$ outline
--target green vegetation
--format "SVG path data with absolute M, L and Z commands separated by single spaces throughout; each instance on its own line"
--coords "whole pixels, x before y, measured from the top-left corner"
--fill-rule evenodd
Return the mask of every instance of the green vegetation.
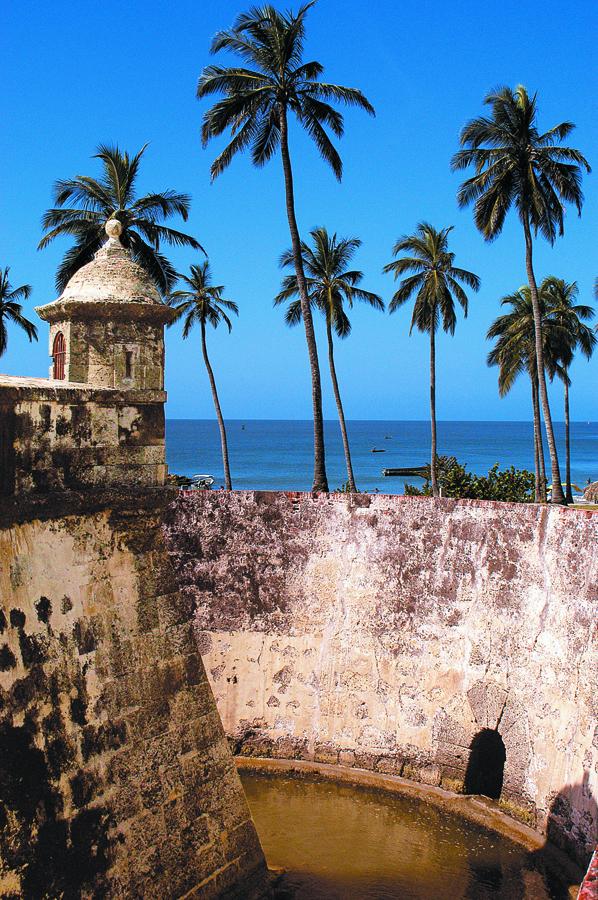
M 480 281 L 477 275 L 454 266 L 454 254 L 448 250 L 448 236 L 453 226 L 437 230 L 430 223 L 423 222 L 418 225 L 416 233 L 399 239 L 393 249 L 393 255 L 409 253 L 384 267 L 384 272 L 394 274 L 395 280 L 407 273 L 413 273 L 403 278 L 389 305 L 389 313 L 394 313 L 415 294 L 410 334 L 414 326 L 420 331 L 428 334 L 430 338 L 430 406 L 431 428 L 431 488 L 433 496 L 439 496 L 435 465 L 437 456 L 436 417 L 436 365 L 435 336 L 440 323 L 446 333 L 454 334 L 456 323 L 455 298 L 467 316 L 468 300 L 460 281 L 475 291 L 479 290 Z
M 9 279 L 9 266 L 0 271 L 0 355 L 1 357 L 7 348 L 8 338 L 7 322 L 11 322 L 21 328 L 27 335 L 30 342 L 37 339 L 37 329 L 35 325 L 24 317 L 22 313 L 22 301 L 29 299 L 31 292 L 31 286 L 26 284 L 13 289 Z
M 488 332 L 488 339 L 496 339 L 495 345 L 487 357 L 489 365 L 499 365 L 499 393 L 503 396 L 508 393 L 520 373 L 526 372 L 531 382 L 534 429 L 534 451 L 536 482 L 535 498 L 537 502 L 546 502 L 546 481 L 538 389 L 539 382 L 535 349 L 535 321 L 530 287 L 524 285 L 516 292 L 503 298 L 500 304 L 510 307 L 510 311 L 496 319 Z M 538 296 L 541 315 L 541 328 L 545 371 L 552 380 L 556 375 L 563 381 L 565 388 L 566 461 L 566 498 L 568 503 L 573 502 L 570 471 L 569 398 L 570 377 L 568 373 L 575 351 L 579 348 L 588 359 L 591 355 L 597 339 L 594 334 L 581 320 L 593 317 L 592 307 L 573 304 L 578 292 L 576 283 L 569 284 L 550 275 L 541 282 Z
M 539 389 L 552 469 L 552 503 L 564 503 L 559 465 L 548 398 L 543 353 L 542 320 L 537 284 L 533 264 L 533 248 L 532 231 L 536 236 L 538 231 L 552 244 L 564 231 L 564 212 L 566 203 L 573 203 L 580 214 L 582 209 L 581 173 L 583 168 L 590 170 L 589 164 L 580 151 L 561 144 L 575 128 L 571 122 L 562 122 L 544 133 L 538 131 L 536 94 L 532 98 L 521 84 L 514 90 L 504 87 L 487 95 L 484 102 L 490 109 L 490 115 L 476 118 L 463 127 L 460 138 L 462 149 L 453 156 L 452 169 L 461 170 L 473 166 L 476 173 L 461 185 L 458 195 L 459 206 L 463 207 L 473 203 L 475 223 L 485 239 L 491 242 L 501 233 L 507 213 L 512 205 L 516 207 L 524 231 L 526 267 L 534 318 L 534 335 Z
M 148 145 L 132 157 L 115 146 L 100 145 L 94 158 L 101 160 L 103 172 L 100 179 L 83 176 L 57 181 L 54 186 L 54 208 L 47 210 L 42 219 L 42 227 L 46 233 L 39 243 L 39 249 L 44 248 L 57 237 L 65 235 L 75 236 L 75 243 L 67 252 L 57 272 L 56 287 L 61 293 L 69 280 L 79 268 L 90 262 L 105 240 L 105 222 L 115 217 L 123 226 L 121 241 L 125 247 L 130 248 L 133 258 L 146 269 L 164 296 L 169 293 L 177 279 L 177 274 L 171 263 L 159 250 L 161 243 L 203 250 L 195 238 L 159 223 L 176 215 L 187 221 L 191 197 L 171 190 L 136 197 L 136 183 L 142 158 Z M 70 200 L 71 206 L 64 206 Z
M 487 335 L 488 339 L 496 339 L 496 344 L 488 355 L 488 364 L 499 366 L 499 392 L 502 397 L 510 391 L 520 373 L 525 372 L 530 378 L 534 429 L 534 458 L 536 481 L 535 496 L 536 502 L 546 502 L 546 479 L 539 398 L 538 375 L 535 346 L 535 324 L 530 290 L 528 286 L 523 286 L 517 291 L 502 298 L 501 305 L 510 307 L 510 311 L 497 318 L 490 328 Z M 550 365 L 552 373 L 554 368 L 554 355 L 547 326 L 542 298 L 540 298 L 542 318 L 543 358 L 546 365 Z
M 294 183 L 288 135 L 288 115 L 293 112 L 299 124 L 314 142 L 323 160 L 329 164 L 340 181 L 343 163 L 328 134 L 327 129 L 340 138 L 344 132 L 343 117 L 331 102 L 353 105 L 373 114 L 373 107 L 358 89 L 331 84 L 319 80 L 324 70 L 322 64 L 316 61 L 304 62 L 305 18 L 315 0 L 300 6 L 297 13 L 281 13 L 269 5 L 254 8 L 240 15 L 231 29 L 217 34 L 212 43 L 211 52 L 227 51 L 235 54 L 251 68 L 208 66 L 201 73 L 197 91 L 198 99 L 218 93 L 224 96 L 204 114 L 202 134 L 204 144 L 230 129 L 233 138 L 212 164 L 211 171 L 213 180 L 228 166 L 235 155 L 251 146 L 252 163 L 261 168 L 280 148 L 284 176 L 286 208 L 311 372 L 314 427 L 314 491 L 328 491 L 325 458 L 320 374 L 315 335 L 301 251 L 301 241 L 295 213 Z
M 288 325 L 303 323 L 310 367 L 314 436 L 313 491 L 327 491 L 320 365 L 313 318 L 314 309 L 324 314 L 330 372 L 345 453 L 348 491 L 357 490 L 334 354 L 334 337 L 346 338 L 352 329 L 346 310 L 357 300 L 383 311 L 383 298 L 360 287 L 363 273 L 347 268 L 361 242 L 356 238 L 339 238 L 322 227 L 311 230 L 311 244 L 301 240 L 295 210 L 295 174 L 292 163 L 289 124 L 293 118 L 340 181 L 343 163 L 333 141 L 343 136 L 344 120 L 338 106 L 355 107 L 373 115 L 373 106 L 359 89 L 323 81 L 323 63 L 305 59 L 306 19 L 316 0 L 309 0 L 296 11 L 282 12 L 267 4 L 240 14 L 230 28 L 215 34 L 210 53 L 228 53 L 227 65 L 206 65 L 198 79 L 197 98 L 215 98 L 202 117 L 203 145 L 226 134 L 228 142 L 211 164 L 212 181 L 222 174 L 237 154 L 249 152 L 254 166 L 261 167 L 280 153 L 291 247 L 280 260 L 287 273 L 274 305 L 288 302 L 285 318 Z M 566 120 L 542 133 L 538 123 L 537 98 L 521 86 L 496 88 L 483 99 L 488 113 L 470 120 L 460 132 L 460 148 L 450 161 L 454 171 L 474 170 L 457 191 L 459 207 L 473 206 L 474 222 L 486 242 L 495 240 L 501 233 L 509 210 L 515 209 L 523 231 L 527 284 L 501 299 L 506 310 L 491 326 L 486 337 L 495 342 L 487 361 L 499 368 L 499 393 L 504 396 L 523 372 L 530 380 L 534 429 L 534 500 L 546 503 L 546 477 L 543 441 L 545 427 L 551 466 L 552 503 L 571 502 L 569 402 L 572 361 L 578 351 L 590 359 L 597 339 L 587 321 L 595 314 L 591 306 L 579 304 L 577 285 L 550 275 L 538 286 L 532 257 L 538 232 L 552 245 L 563 232 L 565 207 L 570 203 L 582 214 L 582 174 L 591 170 L 582 152 L 564 144 L 575 126 Z M 226 311 L 237 313 L 237 305 L 222 298 L 222 286 L 211 285 L 208 263 L 191 266 L 190 276 L 180 276 L 160 248 L 165 244 L 203 250 L 196 238 L 163 224 L 176 215 L 187 221 L 190 196 L 170 189 L 137 197 L 136 186 L 146 145 L 132 157 L 117 146 L 100 145 L 95 156 L 103 166 L 100 177 L 79 176 L 55 182 L 54 207 L 45 212 L 40 249 L 64 234 L 75 238 L 56 272 L 59 291 L 80 267 L 91 261 L 105 239 L 105 221 L 114 217 L 123 224 L 122 242 L 154 280 L 163 296 L 185 319 L 184 338 L 197 322 L 200 326 L 203 353 L 220 430 L 226 486 L 231 488 L 226 432 L 206 344 L 206 324 L 232 326 Z M 436 331 L 455 332 L 457 304 L 467 316 L 468 297 L 464 289 L 479 290 L 481 280 L 472 272 L 456 267 L 447 241 L 453 226 L 438 229 L 423 220 L 412 234 L 400 238 L 393 247 L 393 260 L 382 269 L 400 283 L 387 308 L 391 314 L 413 299 L 411 326 L 429 335 L 431 446 L 429 492 L 434 496 L 449 490 L 513 494 L 527 499 L 527 472 L 493 470 L 482 480 L 454 464 L 449 474 L 438 472 L 436 408 Z M 547 377 L 563 381 L 566 435 L 566 489 L 563 493 L 547 390 Z M 0 314 L 0 356 L 7 345 L 6 321 L 13 321 L 25 330 L 30 340 L 37 337 L 35 326 L 22 317 L 19 300 L 28 298 L 28 284 L 12 291 L 4 270 Z M 173 290 L 181 277 L 184 288 Z M 598 300 L 598 278 L 593 290 Z
M 347 483 L 351 492 L 356 490 L 344 413 L 334 359 L 333 331 L 340 339 L 345 339 L 351 333 L 351 324 L 346 312 L 344 304 L 352 309 L 354 301 L 361 301 L 380 311 L 384 311 L 384 304 L 380 296 L 359 287 L 364 275 L 360 271 L 347 269 L 355 252 L 362 244 L 358 238 L 339 239 L 336 234 L 330 236 L 325 228 L 321 227 L 311 231 L 313 249 L 306 242 L 301 242 L 301 254 L 310 305 L 321 311 L 325 318 L 330 372 L 342 436 L 348 478 Z M 278 305 L 290 301 L 285 317 L 286 324 L 293 327 L 301 321 L 302 311 L 299 285 L 296 273 L 284 277 L 282 291 L 275 297 L 274 304 Z M 281 267 L 294 267 L 294 255 L 291 249 L 281 256 Z
M 238 307 L 236 303 L 223 297 L 224 285 L 212 285 L 209 263 L 205 260 L 202 264 L 190 266 L 190 276 L 178 276 L 188 287 L 173 292 L 168 299 L 169 304 L 175 307 L 177 314 L 175 321 L 184 318 L 183 339 L 188 338 L 194 325 L 200 325 L 202 353 L 211 388 L 212 396 L 219 427 L 226 490 L 232 490 L 226 431 L 213 372 L 207 351 L 206 334 L 206 325 L 210 324 L 215 329 L 223 321 L 230 332 L 233 325 L 227 312 L 238 314 Z
M 459 499 L 473 499 L 528 503 L 534 501 L 535 483 L 535 474 L 526 470 L 520 470 L 510 467 L 501 471 L 497 462 L 484 477 L 471 473 L 453 457 L 436 457 L 437 481 L 440 494 L 444 497 Z M 430 474 L 428 473 L 424 485 L 421 489 L 411 485 L 405 485 L 405 494 L 412 496 L 429 496 L 433 494 Z
M 543 280 L 540 290 L 546 306 L 549 325 L 555 332 L 555 371 L 564 384 L 564 412 L 566 447 L 566 503 L 573 503 L 571 480 L 569 391 L 571 383 L 569 372 L 577 348 L 588 360 L 592 354 L 597 341 L 595 333 L 583 322 L 594 317 L 594 310 L 591 306 L 574 303 L 578 296 L 578 287 L 576 282 L 568 283 L 554 276 L 549 276 Z
M 362 493 L 353 485 L 351 485 L 348 481 L 343 483 L 338 487 L 334 489 L 333 493 Z

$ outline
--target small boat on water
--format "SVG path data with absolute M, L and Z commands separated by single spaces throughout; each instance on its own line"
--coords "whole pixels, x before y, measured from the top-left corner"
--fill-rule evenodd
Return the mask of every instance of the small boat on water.
M 387 451 L 383 448 L 372 448 L 371 451 L 373 453 L 380 453 L 385 452 Z
M 197 474 L 190 477 L 193 485 L 193 488 L 198 490 L 205 489 L 210 489 L 213 484 L 215 480 L 214 477 L 208 474 Z

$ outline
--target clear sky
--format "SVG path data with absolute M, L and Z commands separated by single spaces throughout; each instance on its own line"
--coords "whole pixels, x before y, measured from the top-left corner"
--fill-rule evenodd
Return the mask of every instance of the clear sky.
M 41 214 L 51 203 L 51 185 L 56 178 L 98 173 L 97 161 L 90 159 L 98 142 L 116 142 L 131 152 L 150 141 L 140 180 L 141 191 L 171 188 L 191 193 L 194 202 L 187 227 L 208 250 L 215 278 L 241 307 L 233 333 L 208 334 L 226 418 L 309 418 L 311 411 L 306 348 L 302 330 L 288 330 L 271 301 L 279 286 L 278 256 L 289 244 L 279 156 L 259 171 L 242 156 L 211 186 L 208 167 L 219 146 L 201 148 L 199 133 L 203 106 L 195 98 L 195 89 L 214 31 L 228 26 L 245 6 L 241 0 L 196 0 L 81 3 L 10 0 L 1 13 L 2 51 L 0 157 L 0 266 L 10 265 L 13 285 L 29 282 L 33 287 L 32 305 L 53 301 L 55 268 L 68 245 L 66 239 L 38 253 Z M 482 96 L 495 85 L 522 83 L 539 94 L 539 119 L 542 129 L 568 118 L 578 125 L 570 140 L 596 165 L 595 5 L 589 1 L 524 0 L 400 3 L 387 1 L 321 0 L 309 14 L 306 56 L 325 63 L 325 79 L 361 88 L 377 109 L 375 120 L 356 110 L 346 114 L 346 134 L 339 145 L 346 172 L 340 185 L 302 134 L 292 131 L 299 225 L 305 235 L 315 224 L 364 241 L 355 261 L 366 276 L 363 286 L 390 299 L 394 283 L 380 272 L 396 239 L 425 218 L 440 227 L 452 224 L 456 264 L 474 271 L 482 278 L 482 290 L 471 298 L 469 318 L 458 322 L 456 335 L 438 338 L 438 417 L 446 419 L 528 419 L 529 387 L 522 381 L 504 401 L 497 396 L 496 371 L 486 368 L 486 330 L 499 310 L 499 299 L 525 280 L 523 237 L 514 213 L 497 242 L 487 246 L 474 228 L 470 210 L 458 211 L 455 196 L 459 178 L 448 166 L 464 121 L 482 112 Z M 428 350 L 425 336 L 408 336 L 409 309 L 389 317 L 365 308 L 353 312 L 353 335 L 338 347 L 337 362 L 348 419 L 422 419 L 428 416 Z M 536 275 L 554 274 L 579 283 L 582 301 L 592 302 L 592 283 L 597 273 L 598 178 L 593 173 L 584 180 L 586 202 L 581 220 L 572 209 L 566 215 L 566 235 L 552 248 L 539 239 L 536 254 Z M 167 334 L 168 416 L 179 418 L 208 418 L 214 415 L 196 334 L 184 343 L 177 328 Z M 48 363 L 47 326 L 40 322 L 40 342 L 31 346 L 13 328 L 0 370 L 13 374 L 46 375 Z M 596 419 L 598 353 L 590 364 L 580 360 L 573 367 L 572 419 Z M 321 352 L 326 418 L 336 416 L 324 358 Z M 171 253 L 180 272 L 195 260 L 189 250 Z M 561 419 L 561 387 L 553 389 L 555 419 Z

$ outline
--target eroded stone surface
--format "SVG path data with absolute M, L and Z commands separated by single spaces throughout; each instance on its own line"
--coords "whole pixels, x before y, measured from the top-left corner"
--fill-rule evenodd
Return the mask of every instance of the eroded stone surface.
M 596 841 L 598 749 L 594 741 L 597 657 L 592 641 L 598 607 L 598 517 L 582 512 L 531 506 L 376 496 L 319 496 L 239 492 L 232 494 L 201 492 L 183 495 L 171 510 L 166 531 L 185 594 L 195 604 L 200 645 L 225 727 L 240 754 L 311 759 L 389 772 L 454 789 L 462 788 L 472 738 L 483 728 L 498 729 L 507 750 L 501 802 L 508 811 L 537 827 L 583 861 Z
M 153 509 L 139 510 L 134 503 L 113 505 L 111 510 L 19 524 L 0 532 L 0 794 L 4 803 L 0 819 L 0 895 L 47 896 L 179 897 L 194 889 L 194 896 L 250 896 L 264 881 L 265 863 L 216 708 L 193 632 L 193 603 L 178 591 L 177 579 L 162 545 L 160 526 L 164 501 L 156 501 Z

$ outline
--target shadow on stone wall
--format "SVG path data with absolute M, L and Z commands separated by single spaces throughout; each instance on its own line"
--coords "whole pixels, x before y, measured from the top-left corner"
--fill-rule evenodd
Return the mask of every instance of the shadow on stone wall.
M 13 885 L 10 880 L 2 884 L 2 897 L 79 896 L 84 888 L 93 885 L 101 894 L 102 877 L 110 865 L 110 841 L 108 834 L 112 819 L 103 807 L 82 810 L 68 820 L 63 815 L 64 799 L 56 785 L 56 762 L 34 744 L 32 731 L 24 726 L 17 727 L 4 723 L 0 728 L 0 846 L 1 872 L 19 873 Z
M 527 897 L 534 884 L 534 879 L 552 874 L 551 882 L 557 879 L 552 895 L 555 900 L 569 900 L 571 887 L 577 885 L 584 874 L 598 840 L 598 805 L 590 787 L 588 771 L 584 771 L 581 783 L 565 785 L 551 801 L 547 818 L 547 839 L 543 847 L 528 854 L 529 867 L 522 872 L 522 892 L 511 894 L 515 899 Z M 584 808 L 580 809 L 580 798 Z
M 581 783 L 565 785 L 551 801 L 547 819 L 547 837 L 551 844 L 559 848 L 577 861 L 579 865 L 585 868 L 589 864 L 590 858 L 598 842 L 598 804 L 589 782 L 589 772 L 585 769 Z

